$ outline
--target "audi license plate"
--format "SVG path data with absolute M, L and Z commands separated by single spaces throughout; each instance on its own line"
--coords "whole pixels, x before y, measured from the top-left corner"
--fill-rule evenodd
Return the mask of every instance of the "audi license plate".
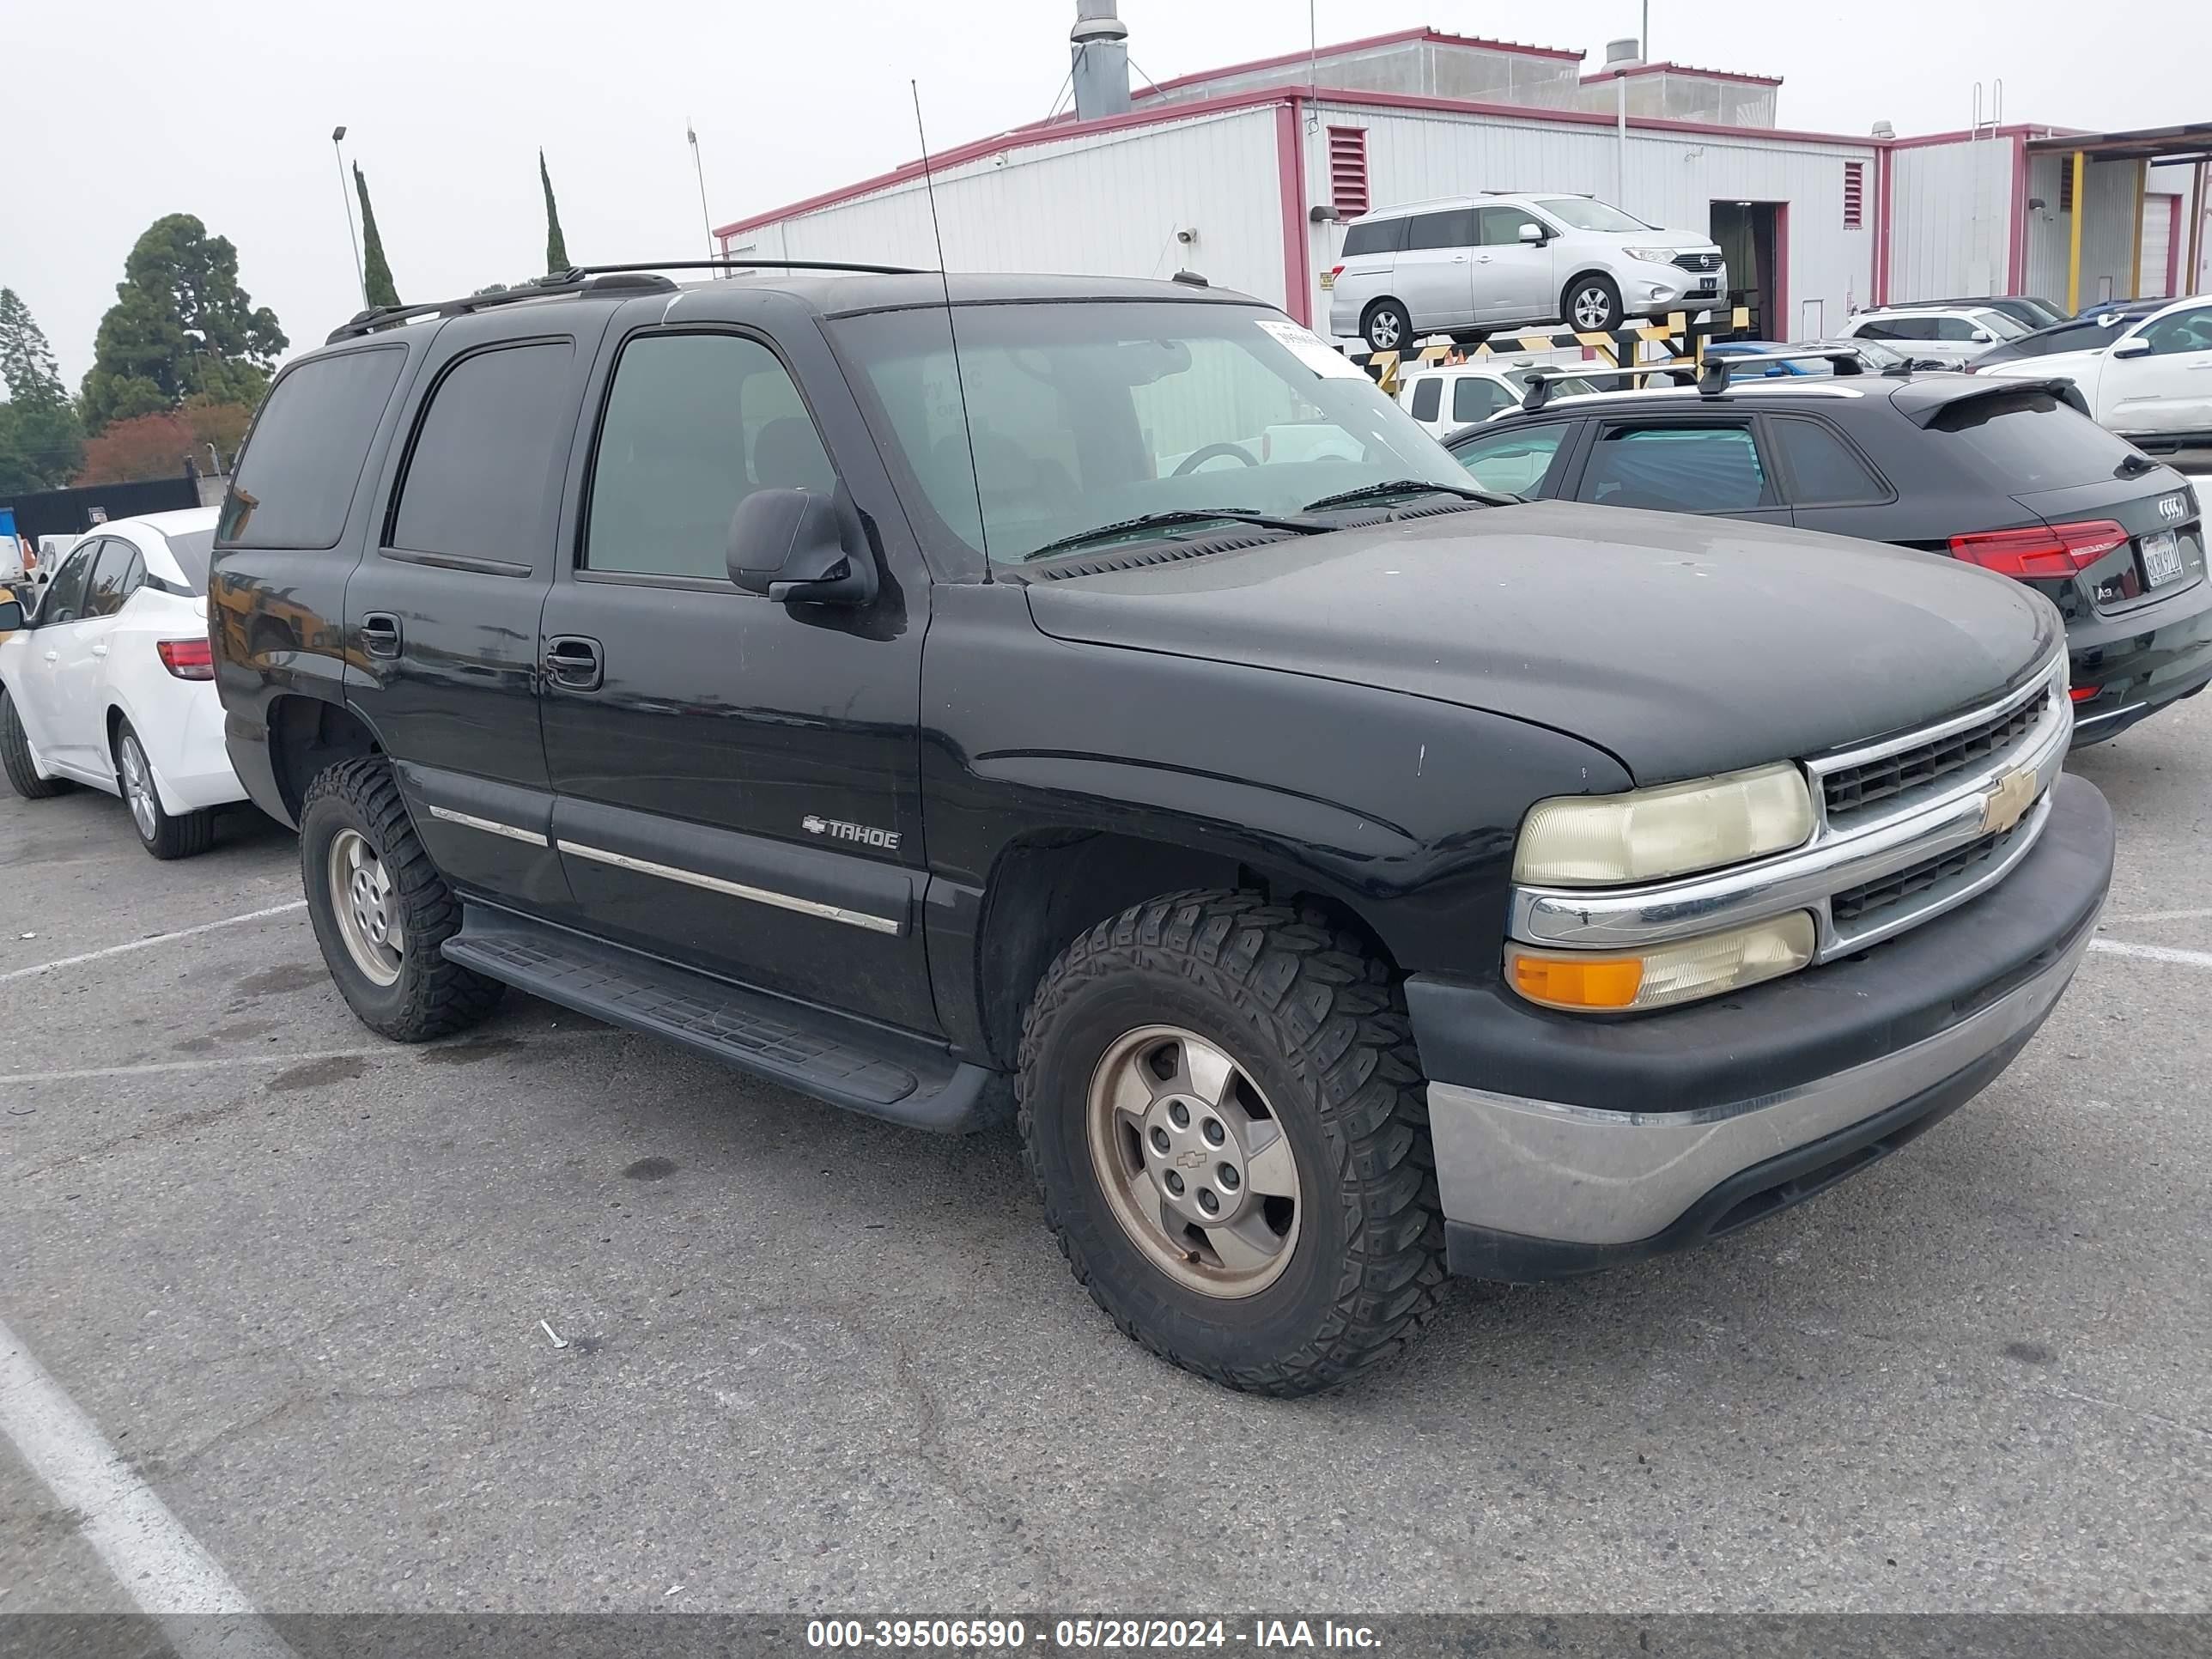
M 2178 533 L 2169 531 L 2146 536 L 2141 541 L 2142 555 L 2148 586 L 2155 587 L 2180 579 L 2185 571 Z

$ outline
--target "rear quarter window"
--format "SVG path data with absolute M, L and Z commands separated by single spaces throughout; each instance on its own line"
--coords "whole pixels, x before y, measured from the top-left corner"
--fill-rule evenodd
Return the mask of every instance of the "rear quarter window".
M 258 416 L 222 508 L 215 538 L 223 546 L 320 550 L 333 548 L 339 539 L 366 461 L 367 451 L 406 361 L 406 348 L 396 345 L 336 354 L 302 363 L 279 378 Z
M 2135 447 L 2043 390 L 2027 389 L 1961 398 L 1941 410 L 1925 428 L 1931 441 L 1981 478 L 2001 484 L 2008 494 L 2112 480 Z
M 1407 219 L 1401 216 L 1389 219 L 1368 221 L 1348 227 L 1341 252 L 1346 258 L 1395 252 L 1403 246 Z
M 416 429 L 386 544 L 396 550 L 538 567 L 548 562 L 556 493 L 574 416 L 568 392 L 574 348 L 566 338 L 492 348 L 459 358 L 440 378 Z

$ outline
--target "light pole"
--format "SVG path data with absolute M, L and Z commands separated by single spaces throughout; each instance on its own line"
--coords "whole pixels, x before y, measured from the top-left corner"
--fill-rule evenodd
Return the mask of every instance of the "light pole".
M 707 237 L 709 258 L 719 257 L 720 251 L 714 236 L 703 177 L 703 168 L 696 130 L 687 115 L 687 137 L 694 159 L 702 208 L 702 225 Z
M 345 210 L 357 281 L 364 309 L 368 308 L 368 301 L 358 237 L 354 217 L 352 192 L 347 175 L 341 144 L 348 129 L 344 125 L 334 126 L 331 137 L 339 170 L 343 202 Z

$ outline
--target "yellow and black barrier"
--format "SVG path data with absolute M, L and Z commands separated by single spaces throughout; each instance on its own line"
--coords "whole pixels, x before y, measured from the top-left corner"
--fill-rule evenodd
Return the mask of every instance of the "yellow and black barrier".
M 1710 339 L 1730 337 L 1751 326 L 1749 308 L 1738 307 L 1729 313 L 1724 325 L 1717 317 L 1694 320 L 1683 311 L 1612 331 L 1535 331 L 1493 335 L 1470 347 L 1433 337 L 1409 354 L 1395 351 L 1348 353 L 1349 360 L 1372 376 L 1387 393 L 1397 395 L 1401 368 L 1460 364 L 1490 357 L 1541 351 L 1589 349 L 1599 353 L 1607 368 L 1640 368 L 1637 355 L 1647 344 L 1667 346 L 1670 358 L 1649 364 L 1653 373 L 1701 362 L 1704 345 Z

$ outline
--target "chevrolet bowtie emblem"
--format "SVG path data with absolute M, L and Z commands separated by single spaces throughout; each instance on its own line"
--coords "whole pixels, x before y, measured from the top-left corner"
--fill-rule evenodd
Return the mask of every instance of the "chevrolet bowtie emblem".
M 1981 827 L 1984 835 L 2001 834 L 2014 827 L 2035 799 L 2038 780 L 2035 770 L 2024 768 L 2005 775 L 1984 799 Z

